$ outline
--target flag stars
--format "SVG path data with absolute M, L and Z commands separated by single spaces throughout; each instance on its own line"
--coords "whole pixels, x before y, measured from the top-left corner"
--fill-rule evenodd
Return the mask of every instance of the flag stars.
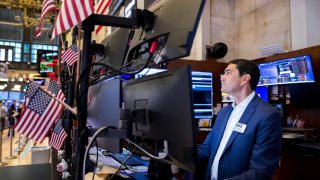
M 34 111 L 39 114 L 43 114 L 45 110 L 50 102 L 52 98 L 44 92 L 40 90 L 38 91 L 37 91 L 34 97 L 28 105 L 30 109 Z

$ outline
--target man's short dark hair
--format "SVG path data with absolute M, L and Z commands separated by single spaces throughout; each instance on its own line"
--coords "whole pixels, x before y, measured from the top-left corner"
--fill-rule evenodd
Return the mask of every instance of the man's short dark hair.
M 251 89 L 254 90 L 255 90 L 259 81 L 260 75 L 260 71 L 257 65 L 253 62 L 249 60 L 243 59 L 236 59 L 231 61 L 230 60 L 229 64 L 235 64 L 237 69 L 239 70 L 240 77 L 241 76 L 247 74 L 249 74 L 251 77 L 250 81 L 249 81 Z

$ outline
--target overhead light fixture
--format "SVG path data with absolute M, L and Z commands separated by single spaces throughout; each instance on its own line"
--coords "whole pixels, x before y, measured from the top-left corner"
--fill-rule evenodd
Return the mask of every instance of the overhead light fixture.
M 261 55 L 266 56 L 274 55 L 275 54 L 279 54 L 285 52 L 283 48 L 278 44 L 275 44 L 271 45 L 260 48 L 260 51 Z
M 7 78 L 0 78 L 0 81 L 7 82 L 10 80 Z

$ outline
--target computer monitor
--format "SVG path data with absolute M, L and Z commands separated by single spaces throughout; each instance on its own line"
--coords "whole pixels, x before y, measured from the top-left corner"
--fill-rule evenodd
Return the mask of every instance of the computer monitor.
M 108 64 L 116 68 L 117 68 L 121 67 L 126 56 L 126 53 L 129 46 L 129 40 L 130 36 L 129 29 L 123 28 L 116 28 L 112 33 L 103 40 L 102 40 L 101 44 L 105 46 L 105 50 L 104 54 L 100 60 L 99 58 L 96 62 L 107 64 Z M 93 70 L 97 70 L 97 67 L 96 69 Z
M 154 62 L 159 63 L 187 56 L 190 54 L 191 48 L 202 12 L 206 0 L 162 0 L 157 3 L 148 9 L 151 12 L 155 13 L 155 20 L 151 30 L 136 29 L 126 60 L 125 65 L 133 61 L 134 61 L 130 67 L 131 71 L 137 69 L 149 59 Z M 151 49 L 153 42 L 157 42 L 157 46 L 153 55 L 151 58 L 148 55 L 147 49 Z
M 0 91 L 0 100 L 8 100 L 9 95 L 8 97 L 8 91 Z
M 211 72 L 197 71 L 192 71 L 192 91 L 194 103 L 194 114 L 196 119 L 211 119 L 213 116 L 213 103 L 212 74 Z M 165 71 L 167 71 L 167 69 L 147 68 L 135 75 L 135 78 L 138 78 L 158 73 Z
M 269 101 L 269 91 L 268 86 L 259 86 L 261 87 L 257 87 L 256 90 L 257 95 L 263 100 L 268 103 Z
M 163 140 L 168 140 L 169 149 L 167 158 L 163 161 L 177 166 L 188 171 L 195 172 L 196 168 L 195 164 L 196 162 L 196 123 L 194 119 L 193 100 L 192 93 L 191 70 L 189 66 L 185 66 L 175 70 L 170 70 L 132 80 L 124 84 L 123 89 L 124 108 L 131 110 L 131 118 L 133 122 L 132 133 L 134 141 L 155 154 L 162 149 Z
M 58 64 L 58 53 L 57 51 L 39 50 L 38 50 L 37 54 L 38 64 L 39 62 L 38 69 L 39 73 L 44 76 L 47 76 L 46 72 L 47 73 L 52 73 L 54 71 L 54 67 Z
M 18 91 L 9 91 L 9 95 L 8 99 L 13 100 L 20 100 L 20 92 Z
M 212 87 L 213 82 L 212 78 L 212 74 L 211 72 L 193 71 L 192 72 L 192 91 L 194 103 L 194 110 L 195 118 L 198 119 L 212 119 L 213 115 L 213 85 Z
M 284 59 L 278 60 L 270 62 L 258 64 L 260 71 L 260 79 L 258 85 L 259 86 L 277 85 L 282 84 L 289 84 L 306 83 L 310 83 L 315 82 L 314 74 L 313 72 L 311 59 L 310 55 L 302 55 L 304 56 L 300 56 Z
M 290 98 L 290 103 L 291 107 L 300 108 L 307 109 L 305 108 L 318 109 L 320 108 L 320 85 L 316 83 L 309 83 L 307 84 L 297 84 L 291 85 L 289 86 Z
M 98 84 L 94 85 L 89 88 L 88 97 L 88 110 L 87 123 L 91 128 L 96 129 L 100 128 L 104 126 L 113 126 L 118 127 L 119 117 L 119 113 L 117 113 L 121 107 L 122 103 L 121 96 L 121 79 L 108 79 Z M 121 152 L 121 147 L 120 140 L 115 138 L 109 138 L 97 137 L 98 146 L 109 151 L 114 152 Z

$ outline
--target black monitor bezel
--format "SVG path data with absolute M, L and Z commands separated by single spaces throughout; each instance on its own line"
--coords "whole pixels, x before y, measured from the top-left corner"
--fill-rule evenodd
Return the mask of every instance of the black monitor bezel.
M 191 75 L 191 69 L 189 66 L 185 66 L 176 70 L 170 70 L 132 80 L 123 85 L 123 97 L 125 109 L 131 110 L 132 114 L 144 108 L 141 107 L 137 109 L 137 106 L 146 106 L 144 111 L 139 112 L 145 112 L 145 119 L 141 118 L 137 121 L 137 117 L 131 116 L 131 120 L 135 121 L 132 128 L 133 141 L 141 140 L 145 144 L 150 144 L 149 141 L 162 142 L 166 139 L 169 143 L 169 155 L 164 161 L 171 164 L 175 164 L 181 168 L 192 172 L 196 172 L 196 127 L 196 122 L 194 116 Z M 173 104 L 179 105 L 179 107 L 172 108 Z M 186 85 L 189 89 L 185 89 Z M 190 103 L 184 103 L 188 101 Z

